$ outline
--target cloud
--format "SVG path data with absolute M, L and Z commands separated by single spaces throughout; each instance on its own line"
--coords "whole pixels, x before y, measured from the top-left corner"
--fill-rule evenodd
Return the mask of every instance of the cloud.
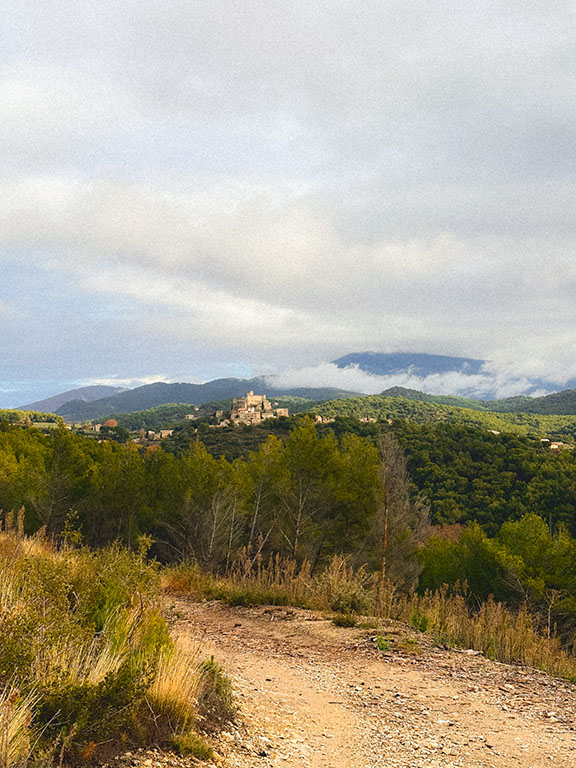
M 75 275 L 77 290 L 84 295 L 100 295 L 119 307 L 124 318 L 137 316 L 139 331 L 152 337 L 202 339 L 205 343 L 235 347 L 261 365 L 266 352 L 286 354 L 291 348 L 302 358 L 307 354 L 335 354 L 356 349 L 426 348 L 437 351 L 503 357 L 517 346 L 520 333 L 535 347 L 558 350 L 576 335 L 571 329 L 575 315 L 573 296 L 576 272 L 570 241 L 487 237 L 468 239 L 449 232 L 432 237 L 378 240 L 372 243 L 349 242 L 338 229 L 337 222 L 318 207 L 308 193 L 295 189 L 289 197 L 275 186 L 240 184 L 228 190 L 213 182 L 177 187 L 87 181 L 60 177 L 36 177 L 0 185 L 0 246 L 6 260 L 15 253 L 56 273 Z
M 100 385 L 130 389 L 141 386 L 151 384 L 158 382 L 172 383 L 174 381 L 163 374 L 152 374 L 137 378 L 122 378 L 115 374 L 110 374 L 101 377 L 91 378 L 84 380 L 77 385 L 82 387 Z
M 409 371 L 391 375 L 373 375 L 362 370 L 356 365 L 341 368 L 332 363 L 324 363 L 320 365 L 301 369 L 293 369 L 267 378 L 271 385 L 290 388 L 303 387 L 332 387 L 365 394 L 377 394 L 392 387 L 402 387 L 425 392 L 434 395 L 451 394 L 483 399 L 489 397 L 502 398 L 529 392 L 535 394 L 534 384 L 529 379 L 493 373 L 472 375 L 461 372 L 451 372 L 420 377 L 412 375 Z
M 167 0 L 161 4 L 103 2 L 81 6 L 71 0 L 30 0 L 23 18 L 21 3 L 8 0 L 0 94 L 2 155 L 0 161 L 0 266 L 23 279 L 0 282 L 1 299 L 31 318 L 2 315 L 1 342 L 15 338 L 18 354 L 7 351 L 3 368 L 19 365 L 48 378 L 60 369 L 73 369 L 78 378 L 116 370 L 120 378 L 144 376 L 149 369 L 208 377 L 232 364 L 267 371 L 301 367 L 357 349 L 389 351 L 404 349 L 484 357 L 513 381 L 529 375 L 562 382 L 576 375 L 575 235 L 576 101 L 570 8 L 536 0 L 523 8 L 491 0 L 479 6 L 417 0 L 318 2 L 267 0 L 218 0 L 203 4 Z

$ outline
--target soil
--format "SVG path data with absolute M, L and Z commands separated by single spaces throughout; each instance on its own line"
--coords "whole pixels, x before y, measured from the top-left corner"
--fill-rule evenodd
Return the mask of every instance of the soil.
M 396 622 L 375 628 L 337 628 L 329 619 L 307 611 L 285 608 L 231 608 L 216 602 L 197 603 L 180 597 L 173 600 L 174 632 L 194 653 L 201 641 L 205 655 L 213 653 L 231 675 L 240 709 L 236 723 L 230 724 L 213 740 L 219 762 L 228 768 L 393 768 L 507 768 L 515 765 L 524 768 L 574 768 L 576 764 L 576 686 L 529 669 L 495 663 L 473 652 L 439 648 L 428 637 Z

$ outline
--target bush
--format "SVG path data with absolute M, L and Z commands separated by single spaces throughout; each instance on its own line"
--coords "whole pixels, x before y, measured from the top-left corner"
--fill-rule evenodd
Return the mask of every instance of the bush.
M 332 623 L 336 626 L 344 628 L 349 628 L 357 626 L 357 619 L 355 615 L 350 613 L 345 614 L 339 614 L 335 615 L 332 619 Z
M 106 742 L 106 754 L 128 737 L 132 742 L 168 744 L 174 734 L 191 736 L 196 720 L 199 685 L 206 717 L 221 718 L 233 709 L 231 687 L 221 668 L 214 661 L 201 669 L 198 657 L 187 657 L 174 646 L 158 607 L 159 578 L 157 565 L 146 563 L 143 557 L 116 546 L 100 551 L 56 549 L 43 538 L 28 539 L 17 533 L 0 533 L 0 768 L 19 768 L 31 759 L 59 754 L 59 761 L 99 759 L 99 745 Z
M 212 760 L 214 757 L 214 752 L 211 746 L 193 732 L 191 733 L 177 734 L 172 737 L 171 741 L 171 745 L 176 752 L 180 755 L 193 757 L 199 760 L 204 761 Z
M 376 636 L 375 641 L 376 646 L 381 652 L 386 652 L 390 649 L 392 641 L 388 638 L 385 638 L 381 636 Z
M 237 710 L 233 695 L 232 684 L 223 667 L 218 664 L 213 656 L 201 665 L 201 675 L 198 692 L 198 714 L 204 729 L 211 730 L 216 726 L 231 720 L 236 716 Z

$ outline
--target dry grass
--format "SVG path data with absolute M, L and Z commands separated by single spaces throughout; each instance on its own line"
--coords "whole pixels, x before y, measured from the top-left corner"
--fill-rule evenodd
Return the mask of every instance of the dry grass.
M 0 692 L 0 768 L 23 768 L 29 760 L 36 737 L 31 728 L 32 714 L 37 701 L 35 693 L 30 693 L 22 698 L 16 689 L 10 687 Z
M 155 724 L 159 727 L 167 723 L 172 732 L 179 733 L 186 732 L 194 725 L 197 714 L 197 699 L 202 677 L 200 666 L 200 661 L 197 654 L 190 656 L 176 646 L 165 651 L 160 659 L 154 680 L 146 694 L 146 701 Z
M 475 610 L 470 610 L 464 593 L 451 593 L 445 588 L 435 592 L 427 592 L 423 595 L 411 594 L 394 599 L 389 617 L 408 623 L 435 636 L 438 640 L 450 644 L 478 650 L 489 658 L 505 663 L 518 664 L 544 670 L 554 676 L 576 680 L 576 657 L 563 648 L 558 638 L 547 636 L 538 631 L 538 620 L 529 613 L 525 605 L 515 612 L 490 598 Z
M 516 612 L 490 598 L 477 609 L 470 607 L 465 588 L 449 591 L 447 587 L 435 592 L 400 594 L 389 581 L 367 573 L 363 568 L 354 570 L 343 556 L 336 556 L 322 574 L 312 576 L 308 562 L 299 567 L 294 561 L 277 555 L 265 561 L 261 558 L 250 559 L 244 551 L 224 576 L 215 576 L 205 573 L 195 564 L 178 566 L 163 573 L 163 585 L 169 591 L 183 591 L 222 600 L 233 605 L 280 604 L 312 608 L 344 614 L 359 614 L 404 622 L 446 644 L 479 650 L 489 658 L 506 663 L 519 664 L 544 670 L 552 675 L 576 681 L 576 657 L 562 646 L 559 639 L 540 633 L 537 618 L 529 613 L 525 606 Z
M 32 676 L 46 686 L 58 681 L 74 687 L 86 685 L 97 685 L 101 683 L 107 678 L 116 674 L 126 657 L 126 653 L 118 653 L 106 639 L 96 639 L 90 642 L 80 643 L 64 639 L 58 644 L 52 644 L 40 649 L 35 656 L 32 667 Z
M 177 736 L 180 749 L 210 749 L 195 736 L 194 725 L 207 715 L 199 715 L 200 703 L 210 692 L 210 704 L 217 716 L 218 707 L 228 707 L 229 683 L 221 670 L 209 672 L 200 651 L 186 655 L 171 641 L 165 621 L 159 611 L 157 566 L 146 563 L 143 557 L 116 546 L 95 553 L 84 549 L 57 549 L 42 537 L 27 539 L 16 524 L 8 531 L 0 532 L 0 768 L 22 768 L 28 763 L 71 763 L 96 761 L 131 743 L 170 745 Z

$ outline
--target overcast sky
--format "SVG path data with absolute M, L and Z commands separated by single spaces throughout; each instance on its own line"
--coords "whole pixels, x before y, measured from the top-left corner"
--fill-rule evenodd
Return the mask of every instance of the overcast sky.
M 346 352 L 406 350 L 486 358 L 500 373 L 564 379 L 576 375 L 576 46 L 574 3 L 561 0 L 489 0 L 477 3 L 429 0 L 85 0 L 5 0 L 0 50 L 0 407 L 94 381 L 202 380 L 227 375 L 248 375 L 314 366 Z

